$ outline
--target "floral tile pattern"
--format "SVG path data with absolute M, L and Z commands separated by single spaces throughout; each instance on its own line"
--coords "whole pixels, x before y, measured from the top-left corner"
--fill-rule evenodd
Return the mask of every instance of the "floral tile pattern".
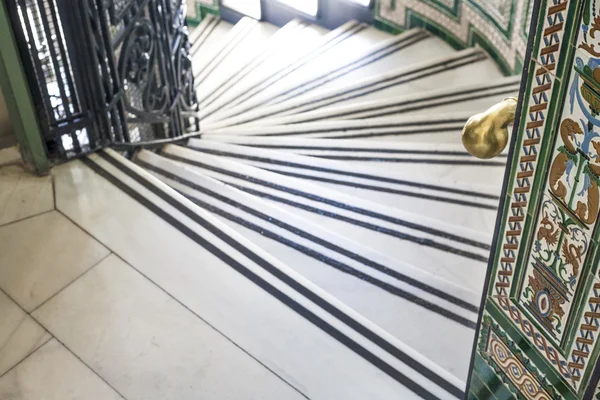
M 520 73 L 525 56 L 529 23 L 533 9 L 529 0 L 498 0 L 494 1 L 482 0 L 377 0 L 375 7 L 375 19 L 383 26 L 402 30 L 414 27 L 424 27 L 444 36 L 446 40 L 462 47 L 472 46 L 477 43 L 483 46 L 499 64 L 507 74 Z
M 529 54 L 526 91 L 522 97 L 522 108 L 517 118 L 517 136 L 503 211 L 496 249 L 491 258 L 492 275 L 486 289 L 485 317 L 478 333 L 478 348 L 473 358 L 484 360 L 475 364 L 471 375 L 487 384 L 499 380 L 520 399 L 582 399 L 598 387 L 598 377 L 592 373 L 599 362 L 600 346 L 598 335 L 600 324 L 600 278 L 598 274 L 598 217 L 600 213 L 600 1 L 548 0 L 539 3 L 538 30 Z

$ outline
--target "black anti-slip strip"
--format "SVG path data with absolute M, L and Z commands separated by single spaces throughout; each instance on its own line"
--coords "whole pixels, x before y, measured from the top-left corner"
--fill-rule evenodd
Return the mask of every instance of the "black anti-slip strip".
M 277 82 L 300 68 L 304 65 L 320 55 L 319 53 L 324 49 L 323 53 L 332 47 L 348 39 L 366 28 L 363 24 L 355 23 L 342 32 L 340 32 L 334 37 L 308 53 L 300 59 L 295 61 L 291 64 L 284 67 L 270 76 L 265 80 L 256 83 L 237 96 L 233 103 L 230 104 L 231 107 L 240 105 L 241 104 L 248 99 L 254 96 L 259 92 L 263 90 L 265 85 L 269 86 Z M 304 62 L 300 62 L 307 58 L 310 60 Z
M 267 47 L 255 58 L 250 61 L 218 86 L 201 102 L 201 108 L 205 109 L 208 107 L 230 88 L 236 84 L 242 78 L 250 73 L 255 68 L 261 64 L 278 49 Z M 286 25 L 269 38 L 267 46 L 271 46 L 271 41 L 273 40 L 280 41 L 282 36 L 276 36 L 284 34 L 290 36 L 289 31 L 293 34 L 297 34 L 308 25 L 303 22 L 299 22 L 291 26 Z M 255 65 L 244 73 L 244 70 L 254 64 Z M 211 112 L 207 116 L 212 114 Z
M 325 83 L 363 67 L 386 57 L 389 55 L 418 43 L 425 39 L 432 37 L 424 32 L 422 34 L 418 34 L 398 41 L 375 52 L 366 57 L 360 59 L 349 65 L 343 66 L 331 72 L 324 76 L 318 77 L 310 81 L 305 82 L 277 95 L 266 102 L 269 102 L 279 99 L 280 97 L 291 94 L 288 98 L 293 97 L 313 89 Z M 282 99 L 277 102 L 285 101 L 287 99 Z M 372 84 L 364 86 L 367 87 L 372 86 Z M 298 93 L 299 88 L 302 90 Z M 342 75 L 338 73 L 343 72 Z M 260 103 L 264 104 L 265 102 Z
M 456 93 L 450 95 L 440 96 L 436 99 L 445 99 L 421 104 L 431 99 L 420 99 L 389 105 L 373 107 L 366 107 L 360 110 L 361 113 L 372 111 L 374 113 L 362 118 L 373 118 L 416 111 L 435 107 L 454 104 L 458 102 L 463 102 L 501 95 L 514 95 L 518 93 L 518 90 L 514 88 L 508 88 L 508 89 L 462 97 L 458 99 L 450 97 L 461 95 Z M 337 114 L 303 120 L 300 122 L 305 123 L 337 118 L 358 113 L 359 111 L 350 111 Z M 404 107 L 399 110 L 396 109 L 388 110 L 395 107 Z M 404 106 L 411 105 L 408 107 Z M 387 111 L 382 111 L 387 109 Z
M 143 161 L 137 160 L 138 164 L 147 169 L 215 199 L 238 209 L 303 238 L 354 260 L 385 274 L 447 301 L 467 310 L 478 313 L 477 307 L 465 301 L 387 267 L 311 234 L 292 225 L 286 223 L 213 191 Z M 204 208 L 209 208 L 233 221 L 243 225 L 273 239 L 295 248 L 304 247 L 299 244 L 269 231 L 242 218 L 234 215 L 186 194 L 182 194 L 195 202 L 202 202 Z M 326 258 L 336 263 L 336 267 L 361 279 L 375 284 L 388 291 L 397 288 L 370 276 L 347 265 L 334 260 L 311 249 L 305 248 L 312 252 L 310 256 L 322 261 Z M 385 288 L 391 286 L 390 290 Z M 472 324 L 469 320 L 465 320 Z
M 197 88 L 207 77 L 202 79 L 198 79 L 199 76 L 206 71 L 210 74 L 214 69 L 219 64 L 224 60 L 222 59 L 219 61 L 218 59 L 223 53 L 225 57 L 240 43 L 240 38 L 248 34 L 248 32 L 254 28 L 257 24 L 256 22 L 245 20 L 244 25 L 240 26 L 236 24 L 234 28 L 236 32 L 230 31 L 231 35 L 226 37 L 229 39 L 223 46 L 222 42 L 216 53 L 212 54 L 212 59 L 200 70 L 195 73 L 194 76 L 195 81 L 194 86 Z
M 352 139 L 370 137 L 378 137 L 400 135 L 422 134 L 420 133 L 432 134 L 448 132 L 454 132 L 459 135 L 467 121 L 465 120 L 459 125 L 444 127 L 436 127 L 416 128 L 404 130 L 381 132 L 351 133 L 347 134 L 339 134 L 334 136 L 320 137 L 317 139 Z M 270 138 L 273 137 L 281 137 L 302 135 L 313 132 L 286 132 L 284 133 L 277 133 L 257 134 L 253 136 Z M 377 130 L 379 127 L 367 128 L 362 127 L 354 130 L 366 130 L 370 129 Z M 337 131 L 334 128 L 324 131 L 328 133 Z M 351 129 L 339 129 L 339 132 L 352 131 Z M 425 122 L 423 125 L 426 126 Z
M 372 126 L 367 126 L 359 125 L 340 128 L 336 128 L 334 125 L 320 128 L 306 129 L 298 130 L 294 132 L 268 133 L 264 135 L 267 136 L 290 133 L 295 134 L 324 133 L 328 133 L 332 131 L 338 131 L 343 132 L 359 130 L 372 129 L 398 128 L 407 127 L 427 127 L 430 129 L 435 128 L 439 125 L 454 124 L 460 125 L 458 129 L 461 129 L 467 121 L 467 117 L 450 118 L 439 120 L 434 120 L 428 119 L 423 115 L 423 119 L 412 121 L 403 121 L 387 124 L 379 124 Z M 342 120 L 341 123 L 350 122 L 354 122 L 351 120 Z
M 230 185 L 238 189 L 257 196 L 309 211 L 313 213 L 321 215 L 384 234 L 395 237 L 399 239 L 409 241 L 416 244 L 421 245 L 467 258 L 482 262 L 487 262 L 487 258 L 478 254 L 456 248 L 452 246 L 439 243 L 431 239 L 423 238 L 401 232 L 345 216 L 324 210 L 301 203 L 292 201 L 281 197 L 249 188 L 239 185 L 228 183 Z
M 328 146 L 291 145 L 276 144 L 272 145 L 266 144 L 256 144 L 249 142 L 251 143 L 241 143 L 242 146 L 271 149 L 310 150 L 346 152 L 367 153 L 402 154 L 421 155 L 455 156 L 464 157 L 472 157 L 468 152 L 464 151 L 423 150 L 379 148 L 364 148 L 350 147 Z M 233 144 L 239 145 L 240 143 L 232 143 Z
M 208 22 L 200 27 L 197 27 L 191 34 L 189 39 L 192 46 L 194 46 L 200 37 L 206 32 L 210 29 L 210 33 L 212 30 L 216 24 L 218 20 L 216 18 L 212 18 L 208 20 Z
M 408 83 L 450 70 L 485 60 L 485 55 L 477 53 L 464 56 L 451 62 L 445 61 L 440 62 L 417 71 L 412 70 L 404 74 L 383 79 L 341 92 L 317 99 L 312 99 L 309 103 L 311 107 L 305 108 L 301 108 L 307 106 L 307 101 L 303 104 L 290 105 L 286 108 L 280 109 L 254 117 L 250 116 L 245 119 L 236 122 L 236 124 L 249 123 L 262 119 L 278 115 L 284 112 L 296 109 L 296 113 L 305 113 L 341 102 L 359 98 L 363 96 L 403 84 Z M 286 93 L 283 93 L 253 106 L 258 107 L 265 104 L 268 106 L 286 101 L 287 99 L 278 99 Z M 311 89 L 302 86 L 303 91 L 295 95 L 301 94 Z
M 473 160 L 441 159 L 434 159 L 428 158 L 424 159 L 406 158 L 397 158 L 373 157 L 337 155 L 330 155 L 308 154 L 313 157 L 338 161 L 350 161 L 373 162 L 396 163 L 423 164 L 448 165 L 474 166 L 493 167 L 498 167 L 496 166 L 504 167 L 506 162 L 494 161 Z
M 230 213 L 190 195 L 180 192 L 180 193 L 199 206 L 256 232 L 267 238 L 274 240 L 325 264 L 330 266 L 341 272 L 351 275 L 377 287 L 391 294 L 402 298 L 469 328 L 476 329 L 476 324 L 472 321 L 429 301 L 358 270 L 350 266 L 325 255 L 313 249 L 309 248 L 277 234 L 265 228 L 255 224 L 243 218 Z M 140 161 L 141 165 L 161 175 L 168 174 L 170 179 L 176 179 L 173 175 L 154 168 Z M 183 185 L 185 181 L 178 179 Z
M 340 101 L 345 101 L 353 99 L 392 87 L 411 82 L 451 70 L 487 59 L 482 54 L 476 53 L 463 56 L 459 58 L 448 61 L 442 61 L 417 70 L 411 70 L 399 75 L 392 76 L 388 78 L 379 80 L 354 88 L 327 96 L 311 102 L 317 104 L 310 108 L 304 108 L 299 112 L 308 112 L 323 107 L 334 104 Z M 297 106 L 282 110 L 278 110 L 278 113 L 299 107 Z M 326 102 L 328 100 L 332 101 Z
M 396 184 L 405 186 L 463 195 L 470 197 L 476 197 L 494 200 L 499 200 L 498 196 L 482 193 L 474 192 L 418 182 L 413 182 L 400 179 L 383 177 L 369 174 L 337 170 L 330 168 L 320 167 L 293 162 L 282 161 L 266 157 L 247 155 L 225 151 L 195 147 L 192 145 L 188 145 L 187 148 L 197 151 L 219 156 L 235 158 L 252 161 L 262 162 L 275 165 L 303 169 L 364 179 L 380 182 Z
M 478 254 L 452 247 L 426 238 L 422 238 L 345 216 L 281 198 L 227 182 L 232 186 L 258 196 L 268 198 L 322 215 L 349 223 L 415 243 L 459 255 L 479 261 L 487 262 L 487 258 Z M 163 156 L 174 160 L 193 165 L 219 173 L 263 186 L 327 204 L 332 206 L 390 222 L 398 225 L 412 227 L 412 223 L 339 202 L 323 198 L 313 194 L 303 192 L 266 181 L 243 175 L 219 168 L 165 153 Z M 444 238 L 448 238 L 477 247 L 482 248 L 489 245 L 444 232 Z
M 211 24 L 207 26 L 207 29 L 209 29 L 208 33 L 202 41 L 195 40 L 193 44 L 192 43 L 191 53 L 191 57 L 193 58 L 197 52 L 200 47 L 205 43 L 207 39 L 221 22 L 221 20 L 217 18 L 215 18 Z M 199 38 L 202 34 L 201 34 L 197 37 Z
M 434 395 L 391 366 L 299 303 L 272 285 L 191 229 L 104 170 L 88 158 L 83 158 L 84 162 L 102 176 L 184 234 L 227 264 L 245 277 L 289 307 L 392 378 L 425 399 L 438 399 Z M 333 306 L 248 249 L 153 185 L 135 172 L 125 167 L 101 151 L 100 156 L 150 191 L 240 253 L 334 316 L 424 376 L 458 398 L 462 398 L 464 392 L 433 372 L 419 362 L 403 352 Z
M 319 137 L 315 139 L 353 139 L 367 137 L 406 135 L 412 135 L 422 133 L 436 133 L 453 132 L 459 135 L 465 125 L 466 121 L 465 119 L 460 125 L 436 127 L 436 126 L 384 132 L 374 132 L 356 133 L 340 134 L 333 136 Z M 251 135 L 256 137 L 266 138 L 290 136 L 300 136 L 309 133 L 320 133 L 318 132 L 283 132 L 279 133 L 266 133 Z M 369 128 L 364 128 L 354 129 L 355 130 L 366 130 L 368 129 L 377 130 L 379 127 Z M 326 133 L 336 132 L 336 128 L 330 128 Z M 339 132 L 353 131 L 349 129 L 339 129 Z
M 335 179 L 309 175 L 274 169 L 262 168 L 267 171 L 283 175 L 297 178 L 307 180 L 326 183 L 330 183 L 338 185 L 392 194 L 440 202 L 444 203 L 490 210 L 496 211 L 498 206 L 444 197 L 414 192 L 358 183 L 338 180 Z

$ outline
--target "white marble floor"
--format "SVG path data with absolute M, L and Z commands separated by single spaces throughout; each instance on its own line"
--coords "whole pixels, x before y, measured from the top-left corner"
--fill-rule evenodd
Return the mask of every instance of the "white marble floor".
M 221 228 L 234 242 L 226 242 L 196 226 L 190 236 L 182 233 L 136 201 L 133 195 L 78 160 L 54 168 L 51 176 L 37 177 L 13 160 L 5 164 L 0 158 L 0 400 L 97 400 L 103 399 L 151 400 L 251 400 L 332 400 L 452 398 L 445 387 L 461 387 L 463 383 L 290 270 L 285 274 L 326 302 L 327 312 L 264 272 L 258 263 L 268 262 L 285 272 L 287 268 L 225 226 Z M 191 227 L 191 221 L 173 209 L 168 214 Z M 395 347 L 388 352 L 373 341 L 373 335 Z M 166 210 L 169 205 L 146 193 L 149 200 Z M 369 332 L 368 336 L 349 326 L 361 326 Z M 215 225 L 220 222 L 207 214 L 203 217 Z M 131 182 L 128 188 L 138 191 L 144 189 Z M 240 245 L 261 259 L 254 260 Z M 397 372 L 383 374 L 381 366 Z M 201 247 L 193 238 L 208 241 Z M 244 266 L 236 272 L 234 265 Z
M 302 399 L 308 397 L 197 315 L 83 229 L 56 207 L 54 189 L 55 176 L 38 177 L 25 170 L 13 157 L 0 159 L 0 399 L 20 400 L 205 399 Z M 72 202 L 88 201 L 90 193 L 71 193 Z M 67 167 L 62 169 L 74 182 L 79 177 Z

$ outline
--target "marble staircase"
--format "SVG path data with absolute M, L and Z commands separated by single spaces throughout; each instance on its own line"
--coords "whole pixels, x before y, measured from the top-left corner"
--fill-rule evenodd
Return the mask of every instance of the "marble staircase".
M 446 42 L 419 29 L 393 36 L 352 20 L 331 32 L 296 19 L 280 29 L 246 17 L 233 25 L 209 15 L 191 33 L 195 77 L 202 127 L 198 137 L 154 150 L 141 150 L 130 160 L 109 149 L 85 158 L 83 162 L 190 241 L 189 249 L 174 255 L 174 271 L 193 257 L 213 280 L 214 292 L 190 276 L 187 289 L 177 295 L 191 300 L 194 290 L 208 290 L 198 313 L 230 333 L 235 342 L 311 399 L 450 399 L 463 397 L 507 155 L 491 160 L 474 159 L 462 147 L 459 134 L 468 117 L 519 91 L 519 78 L 505 77 L 482 49 L 453 50 Z M 246 311 L 244 302 L 260 308 Z

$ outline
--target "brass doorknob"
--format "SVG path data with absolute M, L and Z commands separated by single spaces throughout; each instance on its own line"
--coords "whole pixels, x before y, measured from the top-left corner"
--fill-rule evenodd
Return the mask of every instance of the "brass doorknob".
M 518 101 L 517 97 L 505 98 L 502 102 L 493 106 L 484 112 L 473 116 L 468 120 L 462 132 L 462 141 L 465 148 L 471 155 L 481 159 L 489 159 L 494 157 L 501 153 L 507 145 L 509 133 L 508 132 L 508 125 L 512 124 L 514 120 Z

